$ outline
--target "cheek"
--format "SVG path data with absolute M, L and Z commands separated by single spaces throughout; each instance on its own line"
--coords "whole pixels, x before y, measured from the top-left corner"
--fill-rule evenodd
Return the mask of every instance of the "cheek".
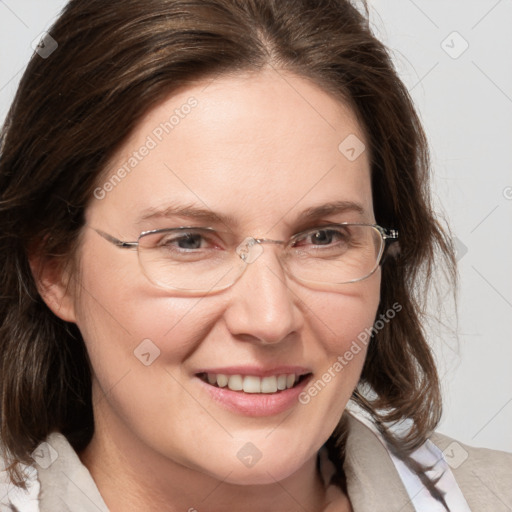
M 196 347 L 206 335 L 214 316 L 200 307 L 199 299 L 176 300 L 137 293 L 132 296 L 123 295 L 124 291 L 106 287 L 106 289 L 89 292 L 82 298 L 77 317 L 77 323 L 87 346 L 93 365 L 96 370 L 115 361 L 115 368 L 130 366 L 142 358 L 142 354 L 149 351 L 151 360 L 158 358 L 160 363 L 177 363 L 187 357 Z
M 141 275 L 136 264 L 121 266 L 117 261 L 114 269 L 111 260 L 92 253 L 83 256 L 81 275 L 77 288 L 79 297 L 75 304 L 76 322 L 85 342 L 94 372 L 104 392 L 112 388 L 129 372 L 133 374 L 143 371 L 139 382 L 142 387 L 152 373 L 145 371 L 154 362 L 161 364 L 177 365 L 200 344 L 215 321 L 216 312 L 205 308 L 205 302 L 199 297 L 173 298 L 157 292 Z
M 323 428 L 328 435 L 337 424 L 348 401 L 358 383 L 365 359 L 372 329 L 380 300 L 380 270 L 373 275 L 364 281 L 353 285 L 344 293 L 317 296 L 316 302 L 310 302 L 310 325 L 314 332 L 314 339 L 319 340 L 315 351 L 321 355 L 317 357 L 319 370 L 314 378 L 299 396 L 299 401 L 325 420 Z
M 119 420 L 132 431 L 142 433 L 142 437 L 158 451 L 176 452 L 173 439 L 183 439 L 182 425 L 187 425 L 190 435 L 201 436 L 204 429 L 212 430 L 212 424 L 202 408 L 196 405 L 187 392 L 187 376 L 183 364 L 204 340 L 219 316 L 219 308 L 208 307 L 206 302 L 197 297 L 183 298 L 173 298 L 163 295 L 155 295 L 155 290 L 144 283 L 140 285 L 117 278 L 111 279 L 92 264 L 82 276 L 80 300 L 77 309 L 77 323 L 86 345 L 94 375 L 95 415 L 102 418 L 110 425 Z M 122 436 L 127 430 L 118 428 L 115 433 Z M 191 425 L 190 416 L 196 418 Z
M 324 294 L 318 297 L 315 302 L 311 301 L 309 309 L 311 313 L 311 323 L 318 332 L 318 336 L 322 341 L 327 355 L 334 356 L 341 355 L 350 347 L 352 342 L 357 340 L 360 334 L 371 328 L 374 322 L 380 299 L 380 270 L 379 270 L 369 278 L 361 282 L 351 284 L 341 293 Z M 360 353 L 364 352 L 365 347 L 361 347 Z

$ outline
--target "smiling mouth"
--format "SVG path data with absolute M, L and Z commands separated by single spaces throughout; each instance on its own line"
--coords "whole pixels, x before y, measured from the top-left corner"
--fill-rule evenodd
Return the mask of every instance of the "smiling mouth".
M 200 373 L 196 375 L 204 382 L 214 387 L 223 388 L 244 393 L 257 394 L 272 394 L 281 392 L 295 387 L 301 383 L 311 375 L 311 373 L 301 374 L 283 374 L 261 377 L 249 375 L 242 375 L 238 374 L 232 375 L 208 373 Z

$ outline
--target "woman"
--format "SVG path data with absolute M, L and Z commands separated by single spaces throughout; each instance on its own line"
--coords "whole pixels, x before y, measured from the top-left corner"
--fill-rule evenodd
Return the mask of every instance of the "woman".
M 215 511 L 231 508 L 247 511 L 493 510 L 512 505 L 509 484 L 512 464 L 510 455 L 465 447 L 433 433 L 442 412 L 437 373 L 421 324 L 425 284 L 436 259 L 445 259 L 448 276 L 455 276 L 452 247 L 430 208 L 427 147 L 419 121 L 382 45 L 371 35 L 364 17 L 348 2 L 292 0 L 155 0 L 75 1 L 70 2 L 30 62 L 3 130 L 0 162 L 2 295 L 1 309 L 2 443 L 7 474 L 15 486 L 7 486 L 3 503 L 8 510 Z

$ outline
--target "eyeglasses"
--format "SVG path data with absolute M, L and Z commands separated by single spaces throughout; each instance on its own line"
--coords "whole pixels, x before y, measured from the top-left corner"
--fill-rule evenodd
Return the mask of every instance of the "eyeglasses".
M 209 227 L 181 227 L 141 232 L 137 241 L 131 242 L 122 241 L 98 229 L 92 229 L 106 240 L 123 249 L 136 249 L 143 273 L 156 286 L 182 294 L 207 294 L 223 290 L 233 285 L 241 276 L 250 264 L 254 263 L 263 252 L 263 243 L 279 246 L 281 264 L 287 275 L 313 289 L 331 290 L 340 285 L 362 281 L 374 273 L 380 264 L 387 244 L 398 240 L 397 230 L 387 230 L 377 225 L 344 223 L 318 226 L 293 235 L 288 241 L 249 237 L 241 241 L 233 233 L 218 231 Z

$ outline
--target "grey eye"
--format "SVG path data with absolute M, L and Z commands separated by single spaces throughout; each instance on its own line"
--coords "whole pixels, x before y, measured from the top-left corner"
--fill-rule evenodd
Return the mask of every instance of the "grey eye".
M 333 240 L 337 233 L 333 230 L 320 230 L 322 231 L 317 231 L 311 236 L 311 240 L 313 244 L 318 245 L 324 245 L 332 243 Z
M 296 240 L 294 246 L 328 246 L 348 242 L 349 238 L 349 233 L 339 229 L 328 228 L 326 229 L 317 229 L 305 233 Z
M 197 249 L 201 248 L 203 237 L 198 234 L 187 234 L 179 237 L 177 237 L 169 242 L 175 242 L 180 249 Z

